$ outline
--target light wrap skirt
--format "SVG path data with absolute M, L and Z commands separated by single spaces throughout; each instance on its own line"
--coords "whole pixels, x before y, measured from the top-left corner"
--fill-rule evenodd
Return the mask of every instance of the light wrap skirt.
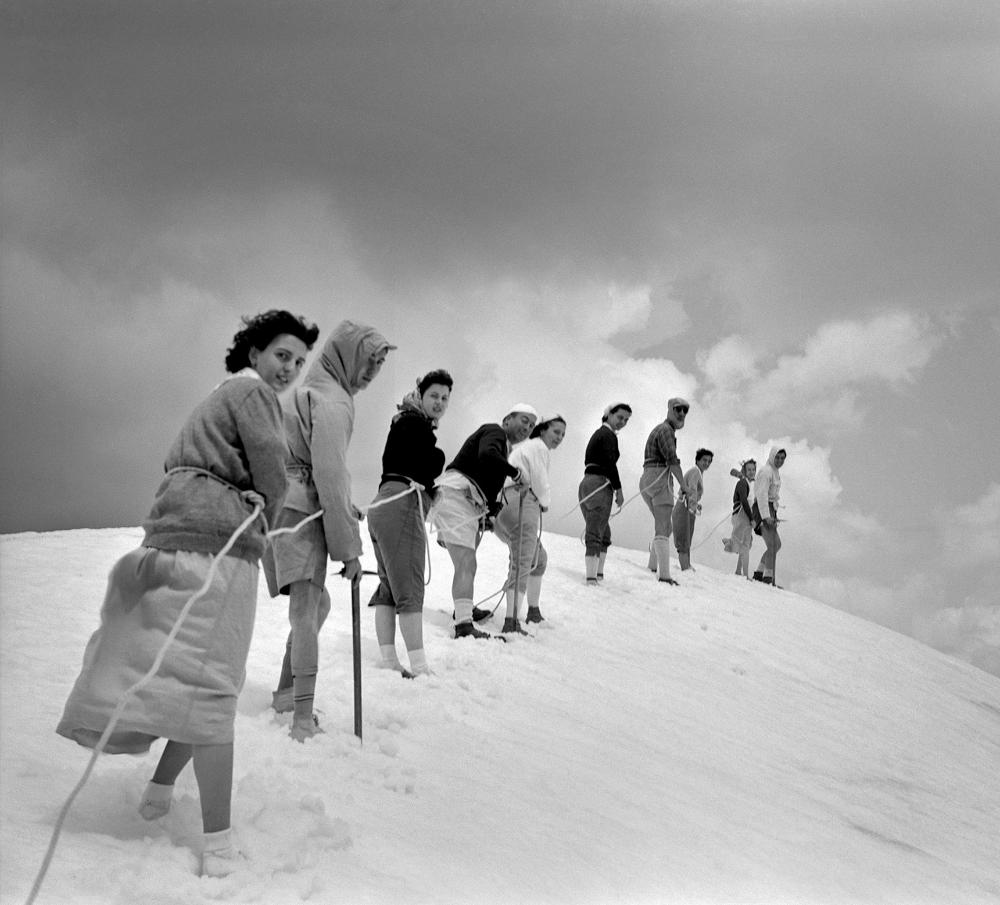
M 238 694 L 243 686 L 255 615 L 259 566 L 237 557 L 222 557 L 208 591 L 195 602 L 166 653 L 158 672 L 129 698 L 104 750 L 108 753 L 144 753 L 158 736 L 189 744 L 222 744 L 232 742 Z M 99 628 L 91 637 L 85 651 L 82 670 L 67 701 L 57 732 L 89 748 L 97 744 L 124 692 L 148 672 L 185 604 L 205 582 L 213 556 L 208 554 L 141 547 L 125 555 L 111 570 Z
M 732 552 L 749 551 L 752 545 L 753 539 L 753 530 L 750 520 L 740 507 L 732 516 L 731 521 L 732 527 L 731 544 Z

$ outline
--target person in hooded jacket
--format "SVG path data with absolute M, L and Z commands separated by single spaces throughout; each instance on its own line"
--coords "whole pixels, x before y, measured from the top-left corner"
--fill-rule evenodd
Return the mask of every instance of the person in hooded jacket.
M 95 748 L 124 700 L 124 706 L 102 750 L 108 754 L 143 754 L 158 737 L 168 740 L 138 808 L 143 819 L 154 820 L 169 813 L 176 778 L 192 760 L 199 792 L 204 836 L 201 874 L 224 877 L 238 862 L 230 833 L 235 717 L 254 625 L 260 559 L 266 544 L 266 526 L 278 514 L 286 491 L 285 444 L 278 393 L 292 386 L 318 333 L 317 327 L 286 311 L 272 310 L 244 320 L 224 361 L 229 375 L 190 414 L 166 456 L 164 476 L 145 522 L 143 544 L 120 559 L 111 570 L 99 628 L 88 642 L 80 674 L 67 701 L 56 732 L 87 747 Z M 263 511 L 237 538 L 224 557 L 219 555 L 258 505 Z M 162 650 L 159 668 L 149 675 Z
M 322 517 L 313 519 L 294 532 L 273 537 L 264 564 L 271 596 L 288 593 L 291 630 L 272 707 L 279 712 L 292 710 L 291 737 L 301 742 L 319 731 L 313 708 L 318 666 L 318 633 L 331 608 L 325 585 L 328 560 L 343 562 L 343 576 L 356 586 L 362 577 L 359 513 L 351 500 L 351 482 L 346 460 L 354 423 L 354 395 L 369 386 L 381 369 L 392 346 L 374 327 L 344 320 L 334 330 L 300 386 L 284 401 L 284 423 L 288 446 L 286 469 L 289 489 L 275 528 L 293 527 L 322 509 Z
M 399 671 L 406 677 L 430 673 L 423 646 L 422 617 L 424 593 L 426 545 L 425 521 L 433 498 L 435 481 L 444 468 L 445 455 L 437 446 L 434 432 L 449 403 L 453 382 L 448 371 L 434 370 L 419 379 L 416 389 L 405 396 L 392 419 L 382 458 L 382 473 L 378 492 L 369 509 L 368 522 L 380 583 L 369 603 L 375 610 L 375 624 L 381 657 L 381 666 Z M 409 670 L 404 669 L 399 660 L 395 645 L 395 629 L 397 617 L 409 660 Z
M 756 519 L 755 529 L 761 536 L 764 541 L 766 549 L 753 575 L 753 579 L 768 584 L 774 584 L 776 556 L 781 547 L 781 541 L 778 531 L 778 514 L 781 481 L 779 472 L 786 459 L 786 450 L 773 446 L 769 453 L 766 465 L 758 470 L 755 479 L 753 512 Z
M 540 596 L 542 579 L 547 567 L 547 554 L 541 542 L 541 520 L 551 503 L 551 487 L 549 477 L 550 451 L 558 447 L 565 437 L 566 423 L 562 416 L 556 415 L 538 422 L 527 439 L 513 446 L 508 458 L 511 465 L 519 469 L 524 479 L 526 489 L 524 493 L 509 479 L 502 492 L 503 506 L 494 524 L 494 535 L 509 546 L 510 554 L 509 570 L 506 585 L 506 611 L 503 632 L 528 634 L 520 627 L 518 608 L 523 595 L 527 600 L 526 623 L 540 623 L 545 621 L 540 612 Z

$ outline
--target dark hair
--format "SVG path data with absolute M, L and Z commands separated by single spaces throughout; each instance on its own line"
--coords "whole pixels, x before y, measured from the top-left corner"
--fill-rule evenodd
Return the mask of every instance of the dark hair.
M 699 460 L 704 456 L 708 456 L 714 459 L 714 454 L 710 449 L 701 448 L 697 450 L 695 458 L 695 463 Z
M 750 458 L 741 463 L 741 471 L 745 476 L 747 466 L 752 464 L 756 469 L 756 460 Z
M 606 414 L 602 418 L 602 423 L 607 422 L 610 416 L 621 410 L 625 410 L 631 415 L 633 412 L 631 406 L 626 403 L 616 403 L 609 407 Z
M 241 319 L 244 327 L 233 336 L 233 344 L 227 351 L 225 366 L 228 372 L 235 373 L 250 366 L 249 353 L 252 348 L 263 352 L 278 335 L 289 334 L 298 337 L 310 350 L 318 337 L 320 329 L 303 318 L 284 310 L 272 309 L 254 316 L 245 316 Z
M 446 385 L 450 391 L 453 387 L 453 381 L 451 376 L 446 370 L 438 369 L 428 373 L 417 382 L 418 394 L 422 397 L 429 387 L 435 384 Z
M 566 420 L 560 415 L 556 415 L 548 419 L 537 424 L 530 433 L 529 438 L 535 438 L 540 437 L 543 432 L 552 424 L 558 422 L 566 426 Z

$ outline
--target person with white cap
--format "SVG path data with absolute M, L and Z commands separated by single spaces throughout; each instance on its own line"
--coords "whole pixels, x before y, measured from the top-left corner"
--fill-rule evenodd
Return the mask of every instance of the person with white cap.
M 560 414 L 539 421 L 528 439 L 513 446 L 508 462 L 520 469 L 528 489 L 521 494 L 510 479 L 502 491 L 504 504 L 494 524 L 494 535 L 510 548 L 510 562 L 506 588 L 506 614 L 502 632 L 526 634 L 519 622 L 519 601 L 527 597 L 528 607 L 525 622 L 530 623 L 544 622 L 539 606 L 542 578 L 547 566 L 547 555 L 540 538 L 542 515 L 551 505 L 551 489 L 549 477 L 550 451 L 559 446 L 565 437 L 566 421 Z
M 452 560 L 454 571 L 452 590 L 454 605 L 454 637 L 489 638 L 489 634 L 476 628 L 473 620 L 489 616 L 489 611 L 474 612 L 473 591 L 477 564 L 476 553 L 486 519 L 496 515 L 501 507 L 497 500 L 506 478 L 512 478 L 519 492 L 527 488 L 526 476 L 507 460 L 512 445 L 527 439 L 538 418 L 534 408 L 524 403 L 516 403 L 501 422 L 483 424 L 466 439 L 456 456 L 436 483 L 437 495 L 430 517 Z
M 670 551 L 671 517 L 674 504 L 673 479 L 678 481 L 678 495 L 686 501 L 686 490 L 676 446 L 676 430 L 683 428 L 690 405 L 684 398 L 676 397 L 669 400 L 667 418 L 651 430 L 646 442 L 644 454 L 644 467 L 640 482 L 641 495 L 654 518 L 654 535 L 650 550 L 650 569 L 657 572 L 659 581 L 672 585 L 678 584 L 670 575 Z
M 293 710 L 291 737 L 300 742 L 319 731 L 313 708 L 319 656 L 318 634 L 330 610 L 330 599 L 325 587 L 328 560 L 343 562 L 343 576 L 356 585 L 363 574 L 360 558 L 362 547 L 357 511 L 351 500 L 351 482 L 346 460 L 354 424 L 354 395 L 368 387 L 379 373 L 390 350 L 397 349 L 372 327 L 344 320 L 334 330 L 300 386 L 284 402 L 284 425 L 289 454 L 285 466 L 289 489 L 274 528 L 293 527 L 322 508 L 323 516 L 305 524 L 297 532 L 274 536 L 263 560 L 271 597 L 289 593 L 289 618 L 291 627 L 277 688 L 271 704 L 278 712 Z
M 587 585 L 595 587 L 604 576 L 604 565 L 611 538 L 609 523 L 613 501 L 621 508 L 624 498 L 617 463 L 620 457 L 617 434 L 628 423 L 633 409 L 626 403 L 620 402 L 606 406 L 602 418 L 602 424 L 591 436 L 585 451 L 585 472 L 578 489 L 578 499 L 585 522 L 585 565 Z

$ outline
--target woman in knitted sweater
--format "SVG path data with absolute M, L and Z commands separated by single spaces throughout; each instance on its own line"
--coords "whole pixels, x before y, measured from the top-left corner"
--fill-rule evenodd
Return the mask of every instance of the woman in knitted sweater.
M 382 473 L 378 492 L 369 510 L 368 521 L 380 582 L 369 604 L 375 608 L 375 623 L 382 665 L 410 676 L 430 673 L 423 647 L 422 622 L 426 548 L 425 520 L 433 497 L 434 482 L 444 469 L 445 455 L 437 446 L 434 432 L 448 405 L 453 383 L 448 371 L 436 370 L 426 374 L 402 401 L 392 419 L 382 458 Z M 402 668 L 395 646 L 395 628 L 397 616 L 409 660 L 409 671 Z M 419 485 L 407 493 L 413 484 Z
M 284 468 L 285 442 L 278 395 L 295 380 L 318 333 L 316 327 L 285 311 L 271 311 L 245 320 L 225 361 L 230 375 L 194 410 L 174 442 L 165 461 L 166 473 L 144 525 L 144 544 L 118 561 L 111 571 L 99 627 L 87 645 L 82 668 L 56 731 L 86 747 L 96 747 L 125 691 L 147 674 L 183 608 L 207 580 L 214 559 L 257 505 L 263 510 L 218 562 L 210 586 L 189 611 L 155 675 L 129 697 L 104 747 L 105 753 L 143 753 L 159 737 L 169 739 L 139 809 L 150 820 L 168 813 L 175 778 L 192 758 L 199 789 L 204 833 L 203 874 L 220 876 L 232 871 L 234 855 L 230 837 L 234 720 L 254 623 L 259 561 L 264 549 L 267 525 L 279 512 L 286 489 Z

